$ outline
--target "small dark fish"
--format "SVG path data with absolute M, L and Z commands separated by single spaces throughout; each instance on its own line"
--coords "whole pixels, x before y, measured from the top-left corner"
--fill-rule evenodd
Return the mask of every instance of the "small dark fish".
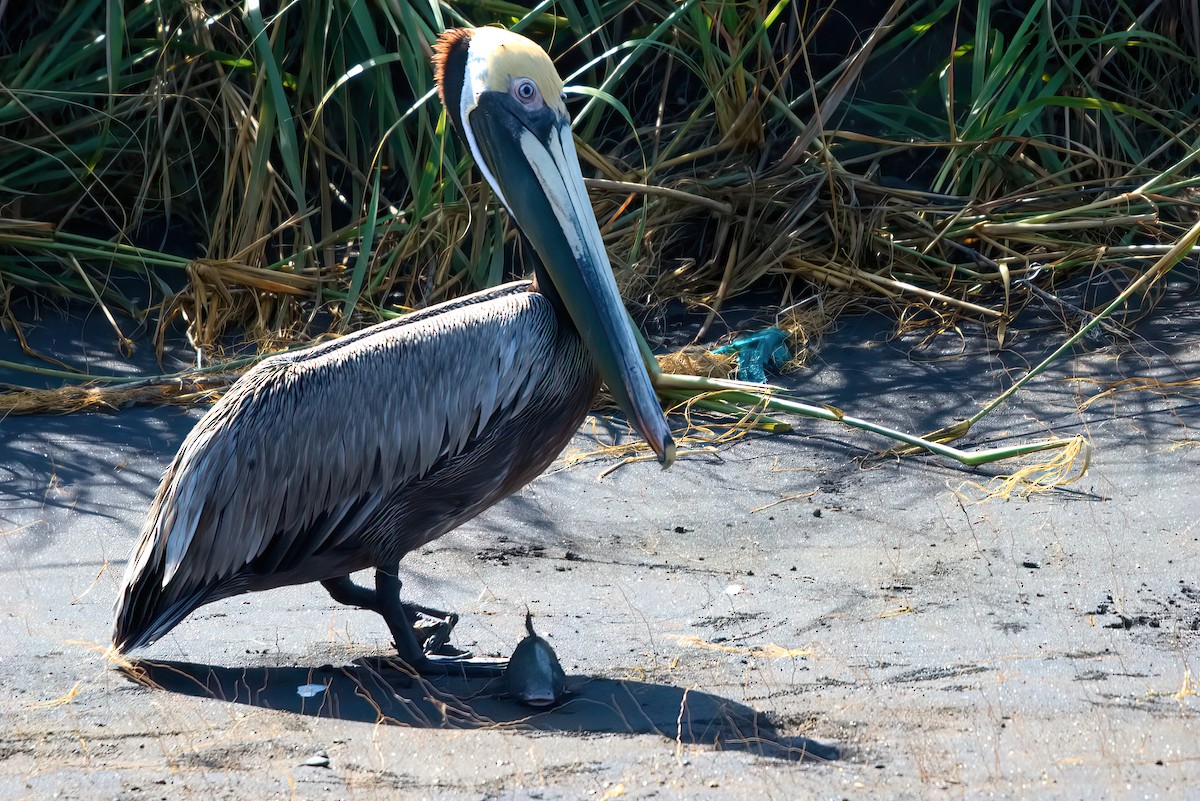
M 505 672 L 505 678 L 509 694 L 520 702 L 532 707 L 546 707 L 554 705 L 566 694 L 566 676 L 553 649 L 547 641 L 535 633 L 532 622 L 532 615 L 527 610 L 526 621 L 527 636 L 514 649 Z

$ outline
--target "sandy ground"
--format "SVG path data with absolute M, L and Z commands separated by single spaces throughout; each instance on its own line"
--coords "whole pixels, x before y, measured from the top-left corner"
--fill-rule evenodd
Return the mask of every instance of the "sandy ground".
M 1087 477 L 1065 490 L 1024 499 L 982 501 L 978 488 L 1005 468 L 970 471 L 934 458 L 864 461 L 883 441 L 809 420 L 788 437 L 753 436 L 713 454 L 691 454 L 666 473 L 651 464 L 561 463 L 518 495 L 404 562 L 406 596 L 463 613 L 454 640 L 480 654 L 507 654 L 519 639 L 527 606 L 567 667 L 575 694 L 558 708 L 534 714 L 484 682 L 414 682 L 385 661 L 389 639 L 378 617 L 334 604 L 317 585 L 234 598 L 202 609 L 141 657 L 146 684 L 132 681 L 103 658 L 116 585 L 160 473 L 199 412 L 140 407 L 119 414 L 0 419 L 0 798 L 126 799 L 659 798 L 1200 798 L 1200 699 L 1184 685 L 1190 670 L 1200 686 L 1200 507 L 1197 391 L 1112 393 L 1080 411 L 1079 404 L 1119 378 L 1150 375 L 1171 382 L 1200 376 L 1200 299 L 1188 287 L 1132 340 L 1111 339 L 1060 364 L 967 439 L 973 445 L 1084 433 L 1096 448 Z M 970 413 L 1061 340 L 1061 330 L 1013 329 L 1010 350 L 996 354 L 974 335 L 888 340 L 881 320 L 847 321 L 790 382 L 809 399 L 912 430 L 932 429 Z M 104 328 L 48 318 L 26 333 L 61 357 L 115 369 L 137 369 L 106 362 Z M 593 434 L 585 429 L 571 450 L 594 450 Z M 328 688 L 307 699 L 296 693 L 306 683 Z

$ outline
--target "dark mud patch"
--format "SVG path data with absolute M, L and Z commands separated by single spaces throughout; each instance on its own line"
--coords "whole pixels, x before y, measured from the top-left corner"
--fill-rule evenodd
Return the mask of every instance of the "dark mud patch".
M 934 681 L 971 675 L 990 671 L 994 668 L 978 665 L 969 664 L 939 667 L 924 667 L 903 672 L 887 679 L 887 683 L 913 683 Z
M 1185 638 L 1190 641 L 1200 640 L 1200 590 L 1180 579 L 1178 589 L 1162 597 L 1145 583 L 1139 587 L 1130 601 L 1122 603 L 1115 601 L 1113 593 L 1108 594 L 1087 614 L 1097 619 L 1097 624 L 1107 629 L 1144 632 L 1151 635 L 1160 634 L 1176 638 Z

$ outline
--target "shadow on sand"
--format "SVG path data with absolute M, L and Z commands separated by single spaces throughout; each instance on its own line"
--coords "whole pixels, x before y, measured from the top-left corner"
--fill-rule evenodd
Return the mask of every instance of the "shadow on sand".
M 663 684 L 573 676 L 568 679 L 572 692 L 562 703 L 548 710 L 533 710 L 504 697 L 500 681 L 448 677 L 432 680 L 414 677 L 401 663 L 377 659 L 359 659 L 344 666 L 231 668 L 188 662 L 135 660 L 125 672 L 138 682 L 161 690 L 316 717 L 427 728 L 476 729 L 484 728 L 583 734 L 656 734 L 684 745 L 707 745 L 722 750 L 735 750 L 792 762 L 834 760 L 840 756 L 838 748 L 801 737 L 782 737 L 766 716 L 742 704 L 704 692 Z M 325 685 L 325 689 L 305 698 L 297 690 L 303 686 Z

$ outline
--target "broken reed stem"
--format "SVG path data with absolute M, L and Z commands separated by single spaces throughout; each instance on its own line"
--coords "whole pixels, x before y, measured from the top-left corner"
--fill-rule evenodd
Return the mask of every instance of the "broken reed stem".
M 585 178 L 584 182 L 587 189 L 623 194 L 631 193 L 669 198 L 683 203 L 702 206 L 721 214 L 730 215 L 734 214 L 734 207 L 729 203 L 663 186 L 605 179 Z
M 88 374 L 42 367 L 0 359 L 0 368 L 85 384 L 119 385 L 124 387 L 147 386 L 158 384 L 193 380 L 203 376 L 234 372 L 268 357 L 276 353 L 262 353 L 212 364 L 206 367 L 194 368 L 174 373 L 148 377 L 142 376 L 125 376 L 98 374 Z M 287 350 L 295 350 L 303 348 L 293 348 Z
M 967 483 L 983 493 L 982 501 L 995 498 L 1007 499 L 1014 495 L 1021 498 L 1028 498 L 1031 494 L 1048 492 L 1072 483 L 1085 474 L 1090 462 L 1090 451 L 1083 437 L 1063 441 L 1069 445 L 1057 450 L 1051 458 L 1042 463 L 1023 466 L 1011 473 L 997 476 L 992 480 L 990 488 L 974 482 Z M 1076 463 L 1081 452 L 1084 457 L 1083 464 L 1077 468 Z
M 156 405 L 189 405 L 200 402 L 210 402 L 237 379 L 238 375 L 219 375 L 157 382 L 136 386 L 125 385 L 107 386 L 69 386 L 53 389 L 22 388 L 0 393 L 0 418 L 7 415 L 62 414 L 84 411 L 114 411 L 133 405 L 151 404 Z
M 776 434 L 789 433 L 793 430 L 792 426 L 760 412 L 748 411 L 743 407 L 719 398 L 719 392 L 714 395 L 695 395 L 687 392 L 666 390 L 661 390 L 660 395 L 680 405 L 696 407 L 726 415 L 742 418 L 736 425 L 743 426 Z
M 1168 273 L 1186 255 L 1190 253 L 1200 236 L 1200 222 L 1196 222 L 1180 239 L 1177 243 L 1150 268 L 1124 290 L 1111 302 L 1035 367 L 966 421 L 967 429 L 989 414 L 1029 382 L 1043 372 L 1065 352 L 1071 348 L 1131 297 L 1135 293 L 1147 287 Z
M 1000 318 L 1004 316 L 1002 311 L 989 308 L 909 283 L 868 272 L 856 267 L 838 265 L 836 269 L 829 266 L 812 264 L 805 264 L 797 271 L 811 270 L 820 274 L 833 285 L 837 281 L 850 282 L 859 281 L 880 290 L 891 290 L 890 297 L 896 297 L 896 293 L 907 293 L 916 295 L 929 301 L 951 305 L 986 318 Z
M 708 393 L 736 404 L 759 405 L 775 411 L 787 412 L 838 423 L 884 436 L 953 460 L 967 466 L 977 466 L 1046 450 L 1066 447 L 1077 442 L 1078 438 L 1066 440 L 1045 440 L 1020 445 L 999 447 L 969 452 L 865 420 L 853 417 L 832 406 L 814 406 L 778 396 L 777 390 L 769 386 L 735 381 L 663 373 L 653 378 L 656 390 L 689 392 L 693 394 Z
M 107 375 L 86 374 L 82 373 L 43 367 L 5 360 L 0 360 L 0 369 L 11 370 L 76 382 L 100 382 L 108 384 L 128 383 L 143 380 L 135 377 Z

